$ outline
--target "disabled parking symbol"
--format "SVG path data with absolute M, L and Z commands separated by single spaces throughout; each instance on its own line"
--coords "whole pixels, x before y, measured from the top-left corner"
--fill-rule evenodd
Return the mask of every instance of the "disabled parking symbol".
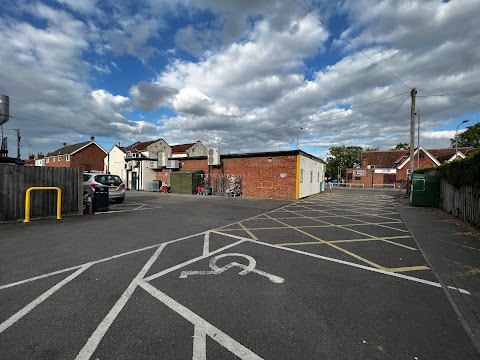
M 284 278 L 269 273 L 261 270 L 256 269 L 256 260 L 252 257 L 248 255 L 237 253 L 225 253 L 212 258 L 209 263 L 210 270 L 196 271 L 182 271 L 179 277 L 182 278 L 186 278 L 193 275 L 218 275 L 234 267 L 242 269 L 238 274 L 243 276 L 251 272 L 263 276 L 267 278 L 271 281 L 275 283 L 284 283 Z M 242 257 L 248 260 L 248 266 L 237 262 L 231 262 L 226 265 L 222 267 L 217 267 L 216 262 L 220 259 L 226 257 Z

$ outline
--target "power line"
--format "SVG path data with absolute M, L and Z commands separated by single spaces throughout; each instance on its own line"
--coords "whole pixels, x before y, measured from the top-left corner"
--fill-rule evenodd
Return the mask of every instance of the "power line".
M 320 117 L 315 120 L 311 121 L 305 121 L 291 125 L 287 125 L 270 130 L 242 137 L 238 137 L 234 140 L 228 141 L 229 144 L 248 139 L 261 135 L 272 133 L 279 131 L 297 127 L 298 126 L 305 126 L 322 121 L 333 118 L 342 114 L 339 110 L 338 112 Z M 352 107 L 347 110 L 354 111 L 368 107 L 403 95 L 410 92 L 404 92 L 399 94 L 380 99 L 367 103 Z M 210 145 L 214 145 L 223 144 L 223 142 L 219 143 L 213 144 Z
M 451 96 L 453 95 L 460 96 L 464 95 L 465 96 L 469 96 L 473 94 L 470 94 L 428 94 L 427 92 L 427 95 L 422 95 L 418 96 L 417 94 L 417 97 L 447 97 L 454 100 L 462 101 L 470 103 L 477 105 L 480 105 L 480 103 L 475 102 L 467 99 L 464 99 Z M 479 94 L 480 94 L 480 93 L 476 93 Z
M 343 35 L 338 34 L 331 30 L 329 26 L 317 16 L 311 11 L 313 10 L 308 10 L 305 6 L 296 0 L 292 0 L 305 10 L 306 12 L 316 18 L 322 25 L 325 29 L 329 31 L 334 35 L 338 36 L 341 40 L 343 40 L 353 47 L 359 52 L 369 59 L 371 62 L 378 66 L 387 73 L 399 82 L 405 86 L 410 89 L 411 87 L 404 82 L 384 67 L 374 60 L 363 51 L 355 45 L 350 41 L 342 36 Z
M 381 130 L 391 119 L 398 111 L 400 108 L 405 102 L 409 97 L 411 95 L 409 94 L 395 110 L 392 114 L 379 129 L 375 134 L 365 145 L 371 145 L 371 143 L 370 143 L 378 134 Z

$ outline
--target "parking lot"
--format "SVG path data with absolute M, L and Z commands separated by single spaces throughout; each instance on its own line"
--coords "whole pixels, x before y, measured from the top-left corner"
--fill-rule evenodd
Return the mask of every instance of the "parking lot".
M 129 192 L 124 204 L 111 204 L 110 211 L 89 216 L 33 221 L 29 224 L 0 224 L 0 341 L 2 358 L 9 359 L 402 359 L 479 359 L 478 355 L 442 288 L 396 209 L 399 204 L 392 199 L 394 192 L 337 190 L 294 202 L 218 197 Z M 451 290 L 465 296 L 471 295 L 465 288 L 449 286 Z

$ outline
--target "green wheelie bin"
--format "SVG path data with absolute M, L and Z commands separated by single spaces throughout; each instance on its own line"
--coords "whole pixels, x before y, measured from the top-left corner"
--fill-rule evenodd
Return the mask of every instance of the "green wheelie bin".
M 99 185 L 94 188 L 93 205 L 93 212 L 99 211 L 101 212 L 108 211 L 109 209 L 109 193 L 108 186 L 104 185 Z

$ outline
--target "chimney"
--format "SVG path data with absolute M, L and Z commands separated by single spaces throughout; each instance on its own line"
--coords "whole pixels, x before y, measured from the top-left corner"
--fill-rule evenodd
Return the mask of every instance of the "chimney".
M 362 160 L 362 165 L 361 167 L 362 169 L 366 169 L 369 164 L 368 163 L 368 159 L 364 158 Z
M 42 154 L 41 152 L 37 154 L 37 159 L 39 160 L 44 158 L 43 152 Z
M 95 139 L 93 135 L 91 135 L 90 140 L 93 141 L 95 140 L 93 139 Z
M 35 159 L 35 155 L 33 154 L 29 154 L 29 160 L 34 160 Z
M 63 142 L 63 147 L 66 147 L 67 145 L 67 143 L 65 142 Z

